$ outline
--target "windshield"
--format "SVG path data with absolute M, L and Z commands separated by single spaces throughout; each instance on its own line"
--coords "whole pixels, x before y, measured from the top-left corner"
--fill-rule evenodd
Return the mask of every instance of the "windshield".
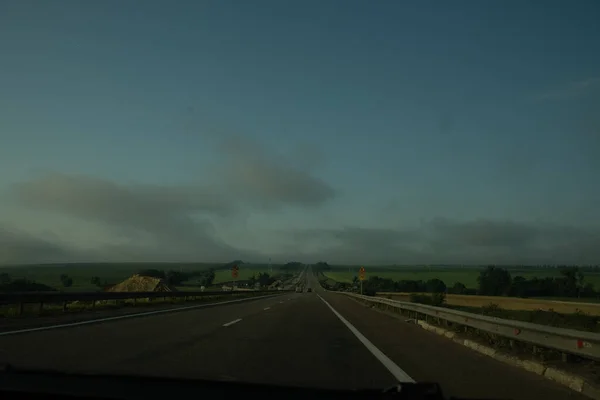
M 584 398 L 585 390 L 600 390 L 597 364 L 600 341 L 600 190 L 600 2 L 519 1 L 177 1 L 40 1 L 4 0 L 0 6 L 0 360 L 22 369 L 206 379 L 336 389 L 386 388 L 399 382 L 438 382 L 447 395 L 482 398 L 545 399 Z

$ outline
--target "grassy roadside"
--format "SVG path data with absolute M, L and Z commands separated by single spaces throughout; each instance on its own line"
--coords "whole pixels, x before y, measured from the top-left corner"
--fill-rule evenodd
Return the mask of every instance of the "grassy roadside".
M 491 304 L 495 304 L 499 308 L 504 310 L 527 311 L 535 311 L 539 310 L 559 313 L 563 314 L 582 313 L 600 317 L 600 304 L 589 302 L 570 301 L 558 300 L 549 300 L 507 297 L 447 294 L 445 304 L 453 307 L 464 307 L 474 309 L 487 307 Z M 410 301 L 410 293 L 397 293 L 379 292 L 376 296 L 401 301 Z

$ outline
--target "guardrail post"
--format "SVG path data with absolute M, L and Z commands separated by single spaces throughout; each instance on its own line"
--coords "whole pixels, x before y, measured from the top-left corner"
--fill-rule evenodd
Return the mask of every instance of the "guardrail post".
M 43 310 L 43 303 L 44 302 L 40 301 L 38 309 L 38 314 L 42 314 Z
M 19 302 L 18 305 L 18 315 L 22 315 L 24 310 L 24 304 L 23 302 Z
M 92 309 L 94 309 L 96 304 L 96 300 L 92 300 L 92 305 L 91 303 Z
M 133 305 L 135 306 L 137 302 L 137 298 L 134 297 L 133 300 Z
M 63 302 L 63 312 L 66 312 L 68 309 L 68 301 L 66 300 L 64 301 Z

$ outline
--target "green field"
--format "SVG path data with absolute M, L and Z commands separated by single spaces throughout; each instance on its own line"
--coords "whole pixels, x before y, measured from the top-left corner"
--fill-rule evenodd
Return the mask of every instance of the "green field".
M 8 273 L 13 280 L 21 278 L 24 278 L 53 287 L 57 289 L 69 291 L 86 291 L 99 290 L 96 286 L 90 283 L 91 278 L 95 276 L 100 277 L 101 281 L 105 281 L 110 284 L 121 282 L 135 273 L 143 269 L 153 268 L 167 270 L 171 269 L 176 270 L 198 270 L 221 266 L 223 264 L 206 264 L 196 263 L 192 264 L 160 263 L 108 263 L 104 264 L 96 263 L 91 264 L 37 265 L 31 265 L 8 267 L 0 267 L 0 273 Z M 73 285 L 68 288 L 62 287 L 60 280 L 60 274 L 68 274 L 73 280 Z
M 95 291 L 99 288 L 89 282 L 94 275 L 100 277 L 101 281 L 113 284 L 121 282 L 140 270 L 154 268 L 152 269 L 170 270 L 193 271 L 215 268 L 215 284 L 232 281 L 231 271 L 227 269 L 217 269 L 223 267 L 223 264 L 205 263 L 110 263 L 103 264 L 98 263 L 88 264 L 42 265 L 31 265 L 4 267 L 0 267 L 0 273 L 8 273 L 13 280 L 24 278 L 62 290 L 75 292 L 80 291 Z M 254 274 L 261 272 L 268 272 L 269 267 L 265 264 L 240 264 L 239 269 L 239 275 L 238 280 L 247 280 Z M 65 289 L 60 283 L 60 274 L 68 274 L 73 280 L 73 285 Z M 273 265 L 273 274 L 278 272 L 278 266 Z
M 465 267 L 461 268 L 453 267 L 399 267 L 391 268 L 377 267 L 369 268 L 367 265 L 365 268 L 367 280 L 370 276 L 377 276 L 383 278 L 388 278 L 396 281 L 401 280 L 421 280 L 425 281 L 436 278 L 442 280 L 447 286 L 451 286 L 457 282 L 461 282 L 469 288 L 477 288 L 477 278 L 483 267 Z M 528 279 L 536 277 L 540 278 L 561 276 L 559 270 L 555 268 L 507 268 L 513 277 L 518 276 L 522 276 Z M 331 279 L 340 282 L 351 282 L 353 277 L 358 275 L 358 267 L 332 267 L 332 271 L 324 271 L 324 274 Z M 585 283 L 592 283 L 596 289 L 600 289 L 600 273 L 584 272 L 585 278 Z

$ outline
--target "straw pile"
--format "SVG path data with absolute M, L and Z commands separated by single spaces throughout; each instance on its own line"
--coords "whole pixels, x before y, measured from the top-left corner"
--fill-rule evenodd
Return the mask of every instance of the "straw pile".
M 167 292 L 176 291 L 176 289 L 166 284 L 166 282 L 162 279 L 135 274 L 131 277 L 122 282 L 111 287 L 108 291 L 113 292 Z

